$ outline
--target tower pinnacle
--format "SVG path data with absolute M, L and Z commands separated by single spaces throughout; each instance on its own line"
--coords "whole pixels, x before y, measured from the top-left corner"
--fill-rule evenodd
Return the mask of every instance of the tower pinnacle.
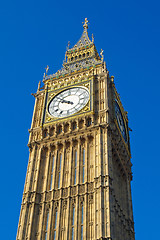
M 84 29 L 88 29 L 88 21 L 86 17 L 85 19 L 85 23 L 84 21 L 83 27 Z

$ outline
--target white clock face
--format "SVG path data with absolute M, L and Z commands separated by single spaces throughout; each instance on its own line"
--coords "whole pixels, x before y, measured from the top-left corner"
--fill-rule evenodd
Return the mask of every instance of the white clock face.
M 58 118 L 66 117 L 70 115 L 72 115 L 79 111 L 88 103 L 89 99 L 89 92 L 87 88 L 81 87 L 74 87 L 63 91 L 56 95 L 50 102 L 48 108 L 49 113 L 54 117 L 60 117 Z

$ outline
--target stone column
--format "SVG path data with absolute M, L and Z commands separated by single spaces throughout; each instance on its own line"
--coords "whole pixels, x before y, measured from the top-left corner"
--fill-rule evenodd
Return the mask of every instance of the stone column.
M 74 225 L 75 223 L 74 228 L 75 228 L 74 231 L 74 240 L 79 239 L 78 236 L 78 222 L 79 218 L 78 220 L 79 214 L 78 215 L 79 210 L 78 197 L 79 196 L 77 196 L 74 203 L 75 209 L 75 218 Z
M 23 239 L 23 232 L 24 222 L 26 211 L 27 205 L 26 207 L 27 204 L 23 205 L 21 205 L 21 212 L 19 220 L 19 225 L 17 234 L 17 238 L 15 239 L 19 240 Z
M 49 170 L 49 166 L 51 155 L 51 148 L 49 144 L 46 158 L 46 162 L 44 176 L 43 193 L 44 192 L 49 190 L 48 187 L 49 189 L 48 184 L 49 186 L 48 182 L 50 178 L 49 177 L 50 173 Z
M 65 219 L 66 217 L 65 223 L 65 227 L 64 240 L 68 240 L 69 238 L 69 224 L 70 222 L 69 221 L 70 217 L 69 219 L 70 215 L 70 201 L 71 201 L 69 197 L 67 200 L 66 210 L 66 214 Z
M 44 224 L 44 219 L 45 207 L 43 202 L 40 206 L 39 214 L 40 214 L 39 220 L 38 233 L 37 240 L 41 240 L 43 235 L 44 227 L 43 222 Z
M 70 151 L 69 164 L 69 168 L 68 181 L 68 186 L 71 186 L 72 182 L 72 175 L 71 177 L 72 173 L 72 158 L 73 146 L 73 142 L 71 141 Z
M 63 186 L 64 171 L 64 167 L 65 155 L 66 154 L 65 149 L 65 142 L 63 141 L 62 157 L 61 166 L 60 175 L 61 173 L 60 178 L 60 188 L 64 187 Z
M 81 140 L 79 137 L 78 139 L 77 154 L 77 173 L 76 184 L 80 184 L 80 169 L 81 163 L 80 162 L 81 158 L 80 154 L 81 156 Z
M 37 147 L 36 144 L 34 144 L 32 152 L 30 154 L 28 168 L 27 173 L 27 177 L 25 189 L 25 192 L 30 191 L 32 188 L 33 182 L 33 178 L 34 170 L 36 169 L 34 169 L 36 158 Z
M 57 218 L 56 234 L 56 240 L 59 240 L 60 238 L 61 223 L 60 219 L 61 220 L 60 216 L 61 218 L 62 206 L 62 200 L 59 200 L 58 203 L 58 209 L 59 207 Z
M 47 239 L 51 239 L 52 226 L 53 212 L 52 214 L 53 210 L 53 201 L 49 203 L 49 215 L 48 224 L 47 235 Z
M 52 188 L 56 189 L 54 188 L 56 188 L 57 181 L 56 177 L 57 178 L 56 172 L 58 161 L 58 146 L 56 142 L 55 149 L 55 158 L 54 162 L 53 177 Z
M 28 232 L 27 233 L 28 239 L 31 239 L 31 233 L 33 237 L 32 229 L 33 219 L 33 217 L 35 208 L 35 204 L 32 202 L 32 204 L 31 202 L 29 207 L 30 209 L 28 219 L 28 223 L 27 221 L 28 227 Z

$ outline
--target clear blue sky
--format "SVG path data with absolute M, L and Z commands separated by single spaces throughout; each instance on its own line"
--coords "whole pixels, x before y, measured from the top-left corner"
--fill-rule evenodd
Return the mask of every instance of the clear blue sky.
M 97 50 L 103 49 L 106 63 L 111 75 L 115 75 L 115 83 L 125 109 L 129 114 L 129 125 L 133 132 L 131 132 L 131 144 L 133 168 L 133 175 L 132 190 L 136 240 L 146 240 L 159 239 L 160 194 L 159 179 L 160 159 L 159 152 L 160 146 L 159 131 L 160 106 L 160 72 L 159 68 L 160 48 L 160 2 L 154 0 L 150 1 L 138 0 L 122 0 L 76 1 L 30 0 L 26 1 L 14 0 L 16 1 L 7 0 L 0 3 L 0 28 L 1 36 L 0 41 L 1 95 L 1 116 L 0 120 L 1 136 L 1 172 L 0 176 L 1 190 L 0 204 L 1 219 L 0 230 L 2 239 L 11 240 L 16 238 L 16 234 L 29 153 L 27 145 L 28 139 L 28 131 L 30 127 L 34 103 L 34 99 L 31 93 L 36 91 L 38 83 L 42 79 L 45 67 L 50 66 L 50 74 L 61 68 L 68 40 L 72 46 L 78 41 L 83 30 L 82 22 L 86 16 L 90 22 L 89 29 L 89 35 L 94 34 Z

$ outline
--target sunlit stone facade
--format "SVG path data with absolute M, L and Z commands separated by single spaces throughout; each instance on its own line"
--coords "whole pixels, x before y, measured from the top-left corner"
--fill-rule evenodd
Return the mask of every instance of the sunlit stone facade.
M 39 83 L 37 91 L 34 95 L 35 99 L 35 104 L 32 121 L 28 146 L 30 152 L 25 184 L 17 234 L 17 240 L 29 239 L 36 240 L 72 240 L 93 239 L 122 240 L 134 240 L 134 228 L 132 206 L 131 190 L 130 183 L 132 178 L 127 114 L 124 110 L 114 84 L 114 77 L 110 77 L 103 58 L 103 50 L 99 55 L 94 44 L 94 37 L 91 42 L 87 32 L 88 26 L 85 18 L 84 28 L 82 36 L 76 45 L 72 49 L 68 47 L 62 69 L 55 74 L 47 75 L 48 68 L 43 80 L 43 88 Z M 70 89 L 73 93 L 75 87 L 79 90 L 71 95 L 66 90 Z M 89 94 L 89 98 L 82 94 L 84 88 Z M 57 110 L 58 114 L 56 118 L 54 114 Z M 63 118 L 61 114 L 68 115 Z M 54 102 L 55 96 L 58 102 Z

